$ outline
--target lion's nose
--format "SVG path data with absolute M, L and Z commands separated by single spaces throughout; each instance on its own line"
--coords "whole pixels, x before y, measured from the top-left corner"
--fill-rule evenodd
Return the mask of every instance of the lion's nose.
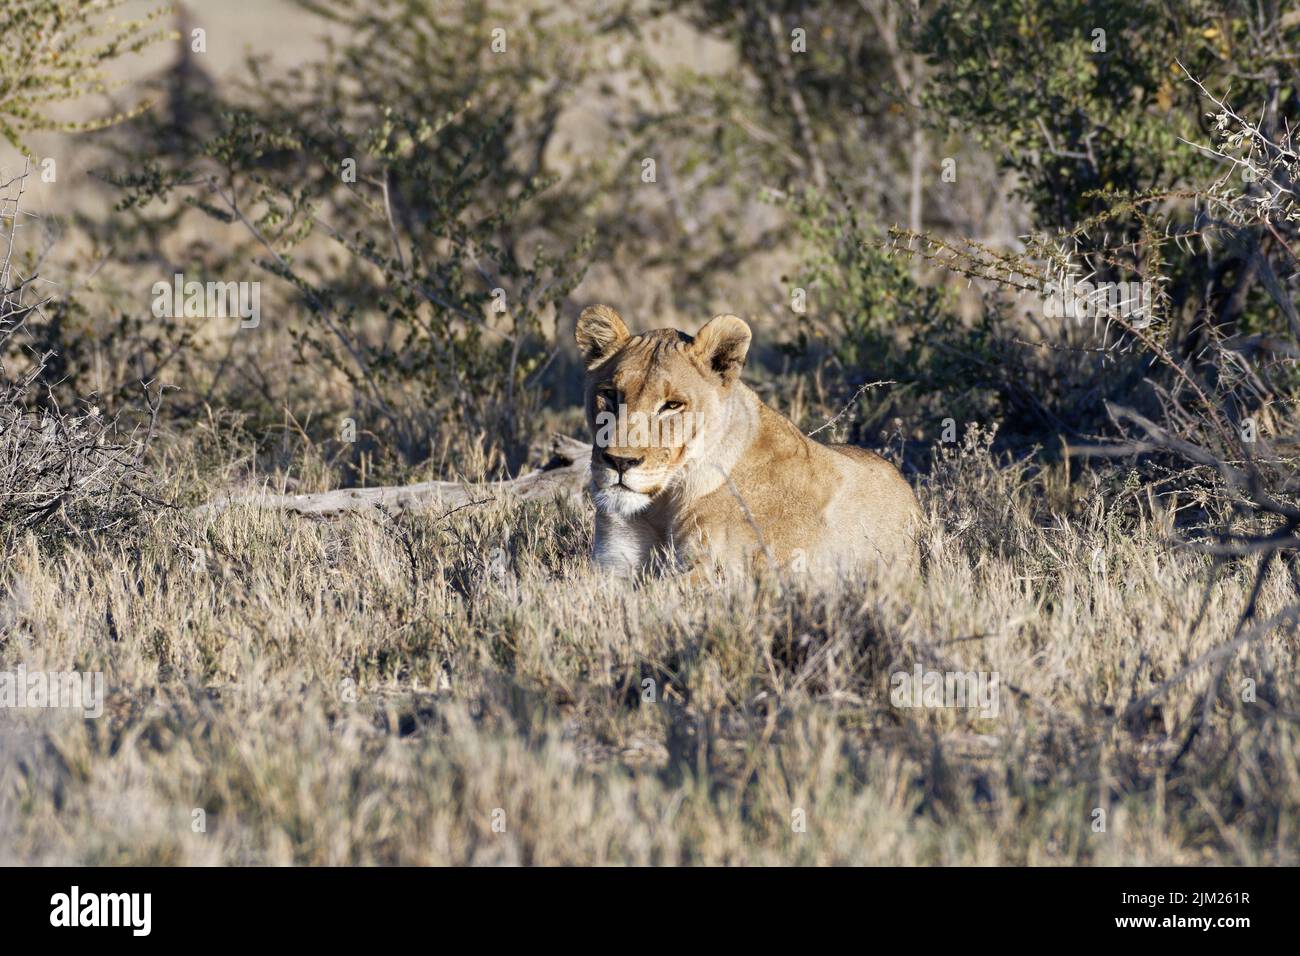
M 627 471 L 639 465 L 645 460 L 644 457 L 625 457 L 612 455 L 607 452 L 602 451 L 602 455 L 605 461 L 621 475 Z

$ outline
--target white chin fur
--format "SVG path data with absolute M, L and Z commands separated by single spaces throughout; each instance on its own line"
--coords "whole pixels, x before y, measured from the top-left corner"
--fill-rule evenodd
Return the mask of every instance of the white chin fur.
M 616 515 L 622 517 L 631 517 L 646 509 L 653 501 L 649 495 L 636 492 L 621 485 L 611 485 L 594 491 L 593 497 L 597 509 L 603 513 Z

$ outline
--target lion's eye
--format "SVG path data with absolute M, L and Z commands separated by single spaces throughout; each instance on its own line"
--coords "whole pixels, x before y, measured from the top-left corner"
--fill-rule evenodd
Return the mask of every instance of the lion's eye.
M 683 402 L 673 400 L 664 402 L 659 409 L 660 413 L 677 411 L 685 407 Z

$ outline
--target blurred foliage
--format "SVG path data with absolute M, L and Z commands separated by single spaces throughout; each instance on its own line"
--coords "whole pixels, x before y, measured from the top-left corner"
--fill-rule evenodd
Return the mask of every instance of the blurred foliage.
M 1119 262 L 1092 261 L 1100 279 L 1114 281 L 1157 269 L 1169 278 L 1167 311 L 1180 353 L 1191 355 L 1205 344 L 1205 323 L 1231 334 L 1237 323 L 1258 332 L 1276 318 L 1276 309 L 1248 266 L 1259 239 L 1248 231 L 1218 236 L 1219 250 L 1201 242 L 1165 246 L 1168 261 L 1154 260 L 1153 241 L 1181 216 L 1194 224 L 1181 227 L 1192 239 L 1205 205 L 1197 196 L 1224 170 L 1223 162 L 1190 144 L 1210 141 L 1213 113 L 1191 77 L 1260 115 L 1266 130 L 1277 131 L 1298 107 L 1294 51 L 1300 38 L 1300 16 L 1277 3 L 1253 6 L 1210 0 L 1171 5 L 1140 0 L 1113 0 L 1084 4 L 1061 0 L 1020 0 L 996 5 L 948 0 L 928 20 L 920 44 L 940 72 L 926 99 L 932 113 L 973 134 L 1017 173 L 1039 231 L 1067 230 L 1084 255 L 1131 248 Z M 1167 199 L 1161 206 L 1149 202 L 1152 195 Z
M 1145 281 L 1158 290 L 1155 324 L 1141 335 L 1115 315 L 1103 318 L 1099 345 L 1111 353 L 1099 368 L 1094 395 L 1174 408 L 1186 400 L 1195 416 L 1234 423 L 1257 413 L 1271 416 L 1295 400 L 1294 363 L 1284 354 L 1267 354 L 1249 375 L 1238 374 L 1261 336 L 1294 335 L 1294 224 L 1280 226 L 1253 212 L 1272 187 L 1233 164 L 1213 95 L 1228 96 L 1257 122 L 1261 139 L 1289 143 L 1289 122 L 1299 107 L 1294 51 L 1300 38 L 1300 14 L 1277 2 L 1251 5 L 1203 0 L 1174 5 L 1136 0 L 1112 0 L 1083 4 L 1062 0 L 1021 0 L 993 5 L 965 0 L 944 0 L 927 20 L 919 42 L 937 73 L 925 99 L 932 114 L 975 137 L 1017 174 L 1023 196 L 1034 211 L 1034 231 L 1015 262 L 971 247 L 937 259 L 962 274 L 992 279 L 1016 290 L 1037 289 L 1070 275 L 1098 282 Z M 1078 346 L 1066 331 L 1047 329 L 1046 341 Z M 1098 420 L 1100 407 L 1074 422 L 1077 428 Z
M 6 0 L 0 7 L 0 135 L 25 154 L 29 151 L 22 138 L 31 132 L 45 130 L 83 131 L 102 128 L 121 122 L 149 107 L 147 103 L 89 121 L 63 121 L 53 118 L 49 109 L 56 104 L 108 92 L 111 86 L 106 67 L 119 57 L 136 52 L 172 35 L 158 24 L 173 8 L 160 5 L 138 18 L 115 20 L 111 12 L 122 7 L 127 0 Z
M 456 459 L 449 447 L 482 441 L 514 468 L 545 428 L 541 415 L 574 403 L 567 324 L 581 305 L 614 295 L 636 324 L 696 327 L 714 310 L 741 311 L 758 325 L 750 378 L 771 394 L 808 390 L 807 419 L 834 413 L 869 381 L 890 380 L 853 418 L 852 439 L 878 445 L 887 422 L 924 444 L 945 420 L 997 422 L 1000 444 L 1049 447 L 1107 430 L 1107 402 L 1225 411 L 1230 421 L 1283 413 L 1296 392 L 1294 361 L 1262 344 L 1293 333 L 1295 223 L 1254 211 L 1272 187 L 1224 175 L 1255 140 L 1230 144 L 1199 81 L 1233 101 L 1278 143 L 1296 109 L 1295 59 L 1300 17 L 1278 5 L 1201 0 L 1175 5 L 1139 0 L 760 2 L 645 0 L 570 7 L 546 3 L 302 0 L 305 31 L 330 27 L 323 54 L 295 69 L 262 57 L 238 80 L 212 83 L 184 55 L 158 88 L 169 105 L 125 126 L 110 178 L 125 189 L 110 222 L 80 222 L 127 272 L 98 279 L 112 306 L 96 311 L 70 295 L 51 305 L 36 335 L 69 390 L 93 376 L 105 392 L 163 375 L 186 386 L 168 409 L 193 416 L 210 402 L 247 414 L 251 432 L 277 427 L 291 411 L 360 473 L 365 454 L 390 454 L 392 467 Z M 300 376 L 258 353 L 264 329 L 236 333 L 214 360 L 205 329 L 145 312 L 139 284 L 172 276 L 267 280 L 268 326 L 291 336 Z M 1053 318 L 1043 297 L 1066 277 L 1149 284 L 1157 291 L 1151 324 Z M 335 437 L 342 417 L 356 421 L 360 440 L 344 448 Z M 796 288 L 807 292 L 806 311 L 791 305 Z
M 901 383 L 873 419 L 899 412 L 929 439 L 938 415 L 998 421 L 1000 443 L 1053 444 L 1107 428 L 1106 402 L 1122 401 L 1173 412 L 1182 403 L 1224 428 L 1257 414 L 1271 419 L 1295 398 L 1295 369 L 1287 354 L 1258 354 L 1257 338 L 1293 334 L 1294 229 L 1224 209 L 1224 190 L 1258 204 L 1269 188 L 1240 178 L 1217 150 L 1216 112 L 1203 89 L 1226 91 L 1279 142 L 1297 108 L 1294 59 L 1300 16 L 1275 3 L 1251 8 L 1207 0 L 1174 6 L 1142 0 L 885 3 L 856 4 L 683 4 L 700 22 L 733 38 L 759 84 L 739 125 L 778 130 L 785 148 L 769 148 L 760 166 L 783 190 L 804 243 L 805 262 L 792 284 L 808 284 L 810 305 L 787 351 L 835 369 L 841 399 L 853 395 L 858 383 L 883 378 Z M 1045 298 L 1066 279 L 1148 284 L 1154 307 L 1137 321 L 1117 315 L 1067 319 L 1052 315 Z M 988 177 L 972 160 L 981 153 L 995 156 L 1030 214 L 1016 236 L 991 234 L 944 188 L 989 188 Z M 888 148 L 892 162 L 870 166 L 889 189 L 889 200 L 874 203 L 860 175 L 878 141 Z M 743 178 L 733 164 L 720 177 Z
M 1069 0 L 1010 0 L 999 4 L 946 0 L 928 18 L 919 43 L 939 73 L 926 98 L 931 113 L 975 135 L 985 148 L 996 151 L 1018 173 L 1040 228 L 1068 227 L 1107 208 L 1106 192 L 1144 192 L 1202 178 L 1213 165 L 1181 142 L 1205 130 L 1196 94 L 1178 63 L 1205 80 L 1218 79 L 1234 61 L 1245 75 L 1257 64 L 1242 61 L 1244 43 L 1230 49 L 1226 38 L 1246 32 L 1246 23 L 1227 14 L 1235 4 L 1201 0 L 1176 4 L 1123 0 L 1080 3 Z M 1233 84 L 1247 97 L 1263 93 L 1259 80 Z
M 198 129 L 181 129 L 156 116 L 147 139 L 164 146 L 139 172 L 109 177 L 127 190 L 120 207 L 137 217 L 133 231 L 175 268 L 244 279 L 274 275 L 314 320 L 292 329 L 299 360 L 306 367 L 323 361 L 346 379 L 353 397 L 349 412 L 378 446 L 399 450 L 406 463 L 422 461 L 455 436 L 491 433 L 514 467 L 538 433 L 539 390 L 527 387 L 553 352 L 547 323 L 582 276 L 593 237 L 576 229 L 559 235 L 583 201 L 571 188 L 559 208 L 546 197 L 556 179 L 541 167 L 547 137 L 536 133 L 583 74 L 582 60 L 566 54 L 564 30 L 543 25 L 538 9 L 509 21 L 487 3 L 454 8 L 388 0 L 379 3 L 333 0 L 302 5 L 342 28 L 319 60 L 283 74 L 254 59 L 247 79 L 226 96 L 191 106 Z M 159 250 L 177 225 L 177 209 L 189 209 L 238 228 L 235 243 L 214 251 L 202 235 L 174 260 Z M 474 51 L 472 56 L 447 56 L 449 50 Z M 552 91 L 532 95 L 543 80 Z

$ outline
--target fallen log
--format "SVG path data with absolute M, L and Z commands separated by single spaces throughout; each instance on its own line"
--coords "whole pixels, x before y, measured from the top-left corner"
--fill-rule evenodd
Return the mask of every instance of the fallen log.
M 345 489 L 309 494 L 278 494 L 265 491 L 229 493 L 194 509 L 195 515 L 212 516 L 234 506 L 251 506 L 322 515 L 379 508 L 401 511 L 419 511 L 456 508 L 498 497 L 511 497 L 523 500 L 549 499 L 558 496 L 581 497 L 588 481 L 591 448 L 589 444 L 567 436 L 555 435 L 550 442 L 551 457 L 541 467 L 509 480 L 481 483 L 433 481 L 397 486 Z

